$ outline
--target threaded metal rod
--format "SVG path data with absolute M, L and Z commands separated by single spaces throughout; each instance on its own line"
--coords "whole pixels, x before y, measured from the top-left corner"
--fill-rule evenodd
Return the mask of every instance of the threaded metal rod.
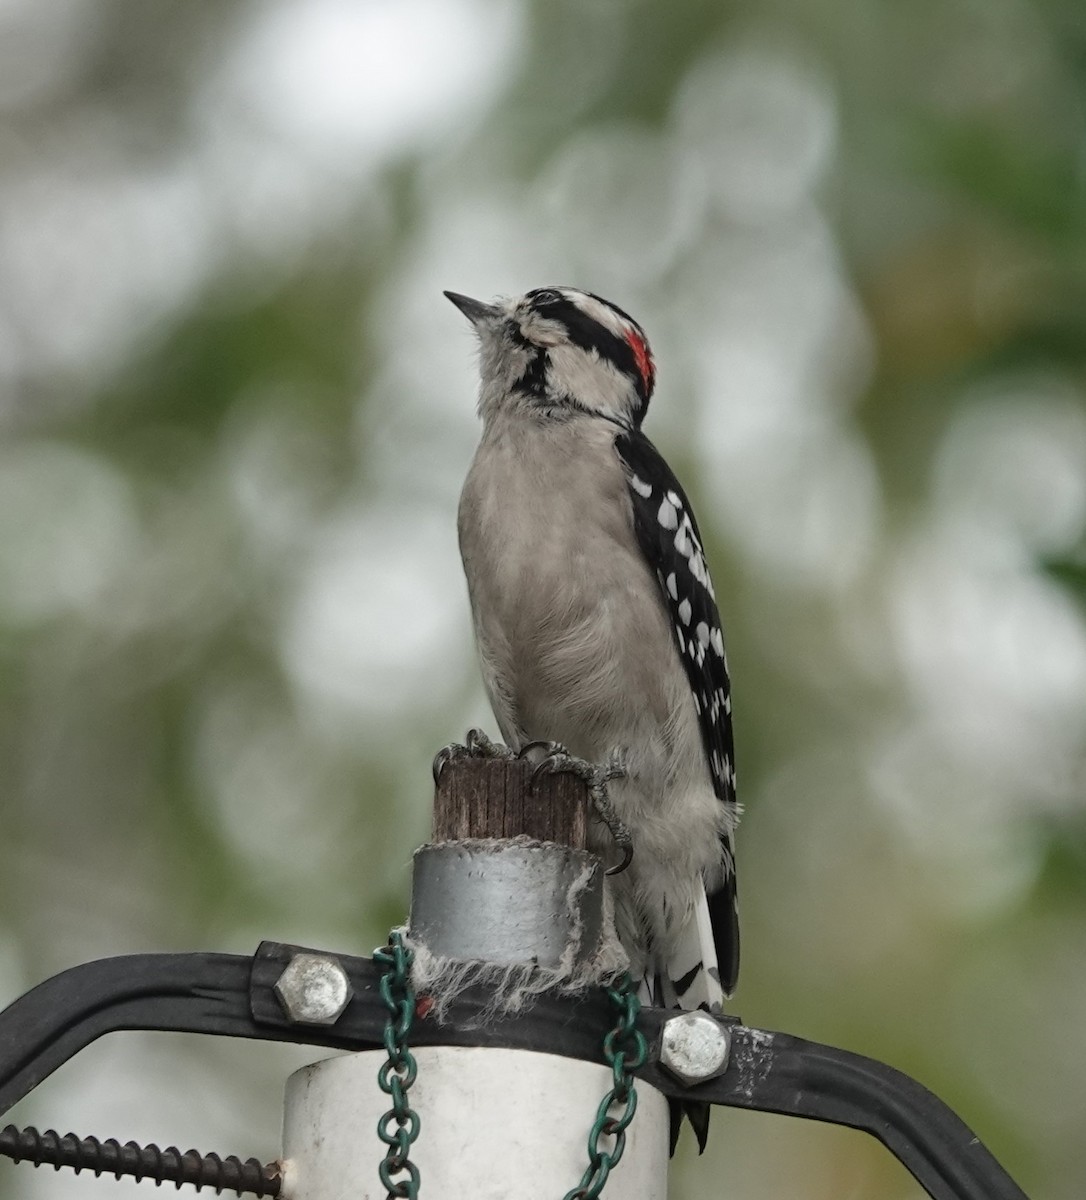
M 262 1165 L 255 1157 L 244 1161 L 235 1156 L 221 1157 L 215 1153 L 202 1154 L 193 1149 L 183 1153 L 173 1146 L 164 1150 L 153 1144 L 143 1146 L 131 1141 L 122 1145 L 115 1139 L 80 1138 L 71 1133 L 61 1136 L 55 1130 L 38 1131 L 34 1126 L 21 1129 L 10 1124 L 0 1131 L 0 1154 L 16 1161 L 30 1161 L 36 1166 L 48 1164 L 57 1169 L 68 1167 L 76 1171 L 89 1170 L 97 1177 L 103 1173 L 151 1180 L 157 1185 L 164 1182 L 214 1188 L 217 1194 L 224 1190 L 273 1197 L 279 1194 L 282 1181 L 279 1164 Z

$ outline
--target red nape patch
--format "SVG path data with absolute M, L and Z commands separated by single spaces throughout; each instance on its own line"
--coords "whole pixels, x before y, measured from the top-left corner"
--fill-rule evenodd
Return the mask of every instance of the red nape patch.
M 655 370 L 653 360 L 647 343 L 635 330 L 629 330 L 626 335 L 626 339 L 634 355 L 637 366 L 641 376 L 646 395 L 651 394 L 653 386 Z
M 423 995 L 417 999 L 415 1007 L 415 1014 L 418 1019 L 425 1019 L 434 1008 L 435 1002 L 433 998 L 428 995 Z

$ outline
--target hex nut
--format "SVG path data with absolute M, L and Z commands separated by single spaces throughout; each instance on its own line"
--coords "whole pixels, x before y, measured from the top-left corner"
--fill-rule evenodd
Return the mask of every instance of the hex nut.
M 353 994 L 353 989 L 345 971 L 338 961 L 331 956 L 311 953 L 299 953 L 294 955 L 274 986 L 274 991 L 288 1019 L 297 1024 L 325 1026 L 334 1024 L 345 1010 Z
M 730 1034 L 726 1027 L 707 1014 L 701 1011 L 684 1013 L 668 1019 L 663 1026 L 660 1056 L 660 1065 L 687 1087 L 722 1075 L 727 1067 L 730 1050 Z

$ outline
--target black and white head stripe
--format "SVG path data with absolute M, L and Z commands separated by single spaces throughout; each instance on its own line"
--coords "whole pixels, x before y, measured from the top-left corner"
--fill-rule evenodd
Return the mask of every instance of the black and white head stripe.
M 611 364 L 632 381 L 641 403 L 633 416 L 633 425 L 637 427 L 645 415 L 654 385 L 655 371 L 647 339 L 639 324 L 620 308 L 594 294 L 569 287 L 550 287 L 532 290 L 523 298 L 531 313 L 561 328 L 569 342 Z M 538 381 L 538 376 L 527 381 L 530 386 Z
M 626 471 L 638 545 L 659 581 L 662 597 L 671 621 L 674 642 L 689 683 L 713 788 L 719 800 L 736 814 L 736 784 L 730 686 L 720 618 L 697 524 L 685 493 L 667 463 L 644 434 L 636 431 L 617 434 L 614 444 Z M 722 841 L 721 853 L 725 874 L 724 887 L 708 899 L 722 982 L 729 992 L 738 972 L 738 927 L 735 912 L 735 870 L 734 849 L 730 834 Z

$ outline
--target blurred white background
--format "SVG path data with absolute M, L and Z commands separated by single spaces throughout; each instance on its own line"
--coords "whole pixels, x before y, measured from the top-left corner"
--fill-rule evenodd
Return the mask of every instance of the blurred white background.
M 472 723 L 490 723 L 477 674 L 455 540 L 455 502 L 476 438 L 472 339 L 442 288 L 485 297 L 570 282 L 610 297 L 641 320 L 654 342 L 660 385 L 646 427 L 689 484 L 707 540 L 733 661 L 740 783 L 744 972 L 735 1006 L 746 1022 L 831 1042 L 890 1061 L 946 1097 L 1038 1200 L 1078 1200 L 1086 1174 L 1086 486 L 1086 23 L 1073 0 L 926 1 L 903 8 L 876 0 L 656 5 L 644 0 L 281 0 L 152 6 L 129 0 L 0 0 L 0 931 L 0 1002 L 78 961 L 140 950 L 218 949 L 250 953 L 264 937 L 366 954 L 406 912 L 411 852 L 428 834 L 431 754 Z M 100 1042 L 16 1108 L 12 1118 L 81 1132 L 275 1157 L 283 1076 L 313 1052 L 131 1033 Z M 875 1142 L 849 1132 L 738 1113 L 717 1115 L 707 1157 L 680 1151 L 674 1196 L 762 1200 L 916 1199 L 920 1190 Z M 136 1187 L 0 1165 L 0 1194 L 54 1200 Z

